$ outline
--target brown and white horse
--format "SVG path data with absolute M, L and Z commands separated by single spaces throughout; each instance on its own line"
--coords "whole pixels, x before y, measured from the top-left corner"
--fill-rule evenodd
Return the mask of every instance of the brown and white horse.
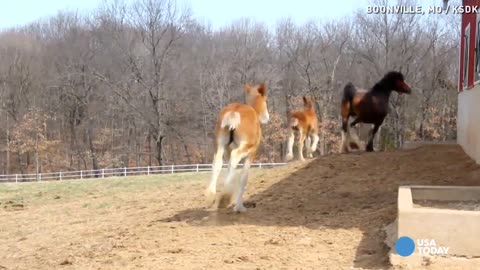
M 297 133 L 298 141 L 298 148 L 299 160 L 304 161 L 303 153 L 304 143 L 306 144 L 307 156 L 309 158 L 313 157 L 312 153 L 316 151 L 319 139 L 318 132 L 318 119 L 313 106 L 311 99 L 305 96 L 303 97 L 304 105 L 304 110 L 300 111 L 292 112 L 289 117 L 289 132 L 287 144 L 287 151 L 285 159 L 288 161 L 293 159 L 293 145 L 295 140 L 295 136 Z
M 358 123 L 374 124 L 374 128 L 370 131 L 368 141 L 366 148 L 367 153 L 373 151 L 373 142 L 375 135 L 388 113 L 389 99 L 392 91 L 396 91 L 400 94 L 404 93 L 411 94 L 411 88 L 406 84 L 402 73 L 395 71 L 390 71 L 368 91 L 355 87 L 352 83 L 348 83 L 344 89 L 341 105 L 342 127 L 342 135 L 341 152 L 348 152 L 352 148 L 359 148 L 358 141 L 358 136 L 354 138 L 349 129 L 348 121 L 350 116 L 355 117 L 355 119 L 349 126 L 353 127 Z
M 256 152 L 261 140 L 261 130 L 260 123 L 264 124 L 269 121 L 269 116 L 267 105 L 266 85 L 263 83 L 258 85 L 252 86 L 248 84 L 245 85 L 246 99 L 246 104 L 233 103 L 228 105 L 221 111 L 217 120 L 215 131 L 215 151 L 213 165 L 212 175 L 209 187 L 207 189 L 207 197 L 215 202 L 216 186 L 219 175 L 223 165 L 223 157 L 226 153 L 226 158 L 229 162 L 228 174 L 224 181 L 224 185 L 222 193 L 217 203 L 219 207 L 224 207 L 230 204 L 232 195 L 236 193 L 234 212 L 242 212 L 246 211 L 242 198 L 248 178 L 248 171 L 256 155 Z M 234 180 L 235 169 L 242 159 L 244 159 L 244 165 L 240 177 L 240 181 L 239 185 L 235 185 Z

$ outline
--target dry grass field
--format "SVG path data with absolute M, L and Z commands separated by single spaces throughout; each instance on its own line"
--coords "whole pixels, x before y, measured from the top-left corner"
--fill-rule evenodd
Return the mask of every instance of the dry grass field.
M 241 269 L 390 269 L 383 228 L 396 218 L 397 186 L 408 184 L 480 185 L 480 168 L 469 159 L 458 146 L 430 145 L 418 149 L 389 152 L 325 156 L 302 163 L 295 162 L 279 168 L 252 170 L 247 188 L 246 201 L 249 208 L 245 214 L 233 214 L 230 209 L 213 210 L 205 208 L 203 191 L 211 173 L 165 175 L 62 182 L 11 184 L 0 185 L 0 269 Z M 440 265 L 431 264 L 427 269 L 439 269 Z

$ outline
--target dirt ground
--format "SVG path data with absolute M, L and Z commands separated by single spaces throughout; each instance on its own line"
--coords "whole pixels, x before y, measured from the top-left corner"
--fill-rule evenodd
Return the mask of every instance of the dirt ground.
M 282 269 L 390 269 L 383 227 L 396 219 L 397 186 L 409 184 L 462 185 L 480 185 L 480 167 L 467 157 L 459 146 L 429 145 L 418 149 L 377 153 L 365 153 L 327 156 L 301 163 L 295 162 L 283 167 L 253 171 L 247 187 L 246 199 L 250 208 L 244 214 L 233 214 L 229 208 L 216 211 L 205 208 L 204 192 L 210 173 L 166 176 L 134 177 L 126 179 L 87 180 L 58 183 L 0 185 L 0 269 Z M 441 265 L 433 264 L 425 269 L 441 269 Z

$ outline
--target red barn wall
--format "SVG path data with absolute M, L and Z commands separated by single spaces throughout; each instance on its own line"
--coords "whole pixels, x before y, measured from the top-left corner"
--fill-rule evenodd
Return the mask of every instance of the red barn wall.
M 462 146 L 466 153 L 480 164 L 480 83 L 475 83 L 475 73 L 474 69 L 475 65 L 475 50 L 477 14 L 462 14 L 461 31 L 460 51 L 459 82 L 459 88 L 457 112 L 457 143 Z M 463 74 L 464 54 L 465 46 L 469 46 L 468 77 L 466 89 L 463 85 Z M 470 39 L 469 44 L 464 44 L 465 27 L 470 23 Z M 480 5 L 480 0 L 463 0 L 463 5 Z M 468 89 L 464 91 L 461 90 Z
M 477 13 L 466 13 L 462 14 L 461 27 L 460 55 L 459 82 L 459 89 L 461 92 L 464 88 L 463 81 L 464 72 L 463 68 L 464 64 L 464 56 L 463 58 L 465 48 L 464 39 L 465 32 L 465 28 L 470 24 L 470 39 L 468 45 L 470 49 L 469 53 L 468 74 L 468 83 L 467 88 L 469 89 L 473 87 L 474 81 L 474 65 L 475 53 L 476 27 Z M 476 6 L 480 5 L 480 0 L 463 0 L 463 6 L 467 5 Z

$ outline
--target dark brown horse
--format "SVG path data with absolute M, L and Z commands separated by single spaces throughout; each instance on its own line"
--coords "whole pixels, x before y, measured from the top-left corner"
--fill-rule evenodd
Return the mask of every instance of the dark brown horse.
M 396 71 L 389 72 L 368 91 L 356 87 L 350 82 L 345 86 L 341 105 L 342 125 L 342 141 L 341 152 L 348 152 L 350 148 L 359 148 L 358 141 L 354 139 L 350 133 L 348 122 L 350 116 L 355 117 L 354 121 L 349 126 L 353 127 L 358 123 L 374 124 L 374 128 L 370 131 L 368 141 L 366 148 L 367 152 L 373 152 L 373 140 L 378 130 L 388 113 L 389 99 L 392 91 L 396 91 L 400 94 L 404 93 L 411 94 L 411 88 L 405 83 L 403 74 Z

